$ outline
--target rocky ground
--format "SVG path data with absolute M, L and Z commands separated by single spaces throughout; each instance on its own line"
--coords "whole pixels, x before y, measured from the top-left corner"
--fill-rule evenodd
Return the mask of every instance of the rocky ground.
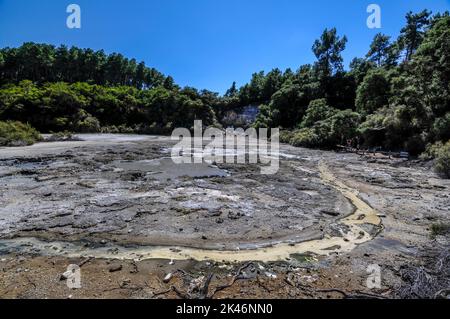
M 446 297 L 450 286 L 449 234 L 442 225 L 450 224 L 450 181 L 438 178 L 428 167 L 412 162 L 381 157 L 318 151 L 282 146 L 280 150 L 280 171 L 274 175 L 261 175 L 259 165 L 216 164 L 175 165 L 169 158 L 173 142 L 164 137 L 107 135 L 83 135 L 81 141 L 41 143 L 28 147 L 0 148 L 0 298 L 375 298 Z M 68 289 L 64 275 L 68 266 L 74 264 L 81 266 L 81 289 Z M 374 265 L 381 268 L 381 287 L 369 290 L 367 283 Z

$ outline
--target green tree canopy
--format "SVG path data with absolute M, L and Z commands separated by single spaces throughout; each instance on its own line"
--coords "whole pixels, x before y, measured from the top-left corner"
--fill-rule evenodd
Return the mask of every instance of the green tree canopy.
M 356 110 L 361 114 L 366 115 L 374 113 L 377 110 L 381 108 L 389 105 L 390 89 L 391 89 L 387 73 L 384 69 L 375 69 L 370 71 L 359 86 L 357 90 L 356 103 Z
M 318 72 L 322 76 L 330 76 L 338 72 L 342 72 L 343 68 L 343 59 L 341 53 L 345 49 L 347 41 L 347 36 L 342 37 L 338 37 L 336 28 L 329 29 L 331 30 L 325 29 L 324 31 L 320 38 L 321 39 L 316 40 L 312 48 L 313 51 L 318 61 L 316 62 L 315 67 Z
M 396 46 L 390 43 L 390 37 L 382 34 L 378 33 L 374 38 L 370 46 L 370 49 L 366 56 L 368 60 L 374 63 L 379 67 L 386 66 L 391 66 L 395 65 L 398 57 Z
M 334 115 L 337 111 L 329 106 L 328 107 L 326 99 L 320 99 L 311 101 L 301 124 L 301 128 L 309 127 L 313 127 L 315 123 L 325 120 L 330 117 Z
M 410 61 L 414 53 L 421 44 L 424 38 L 426 30 L 430 23 L 430 17 L 431 13 L 427 10 L 423 10 L 422 12 L 415 14 L 411 11 L 407 13 L 406 18 L 407 23 L 405 27 L 401 29 L 401 33 L 398 41 L 400 49 L 405 51 L 405 61 Z

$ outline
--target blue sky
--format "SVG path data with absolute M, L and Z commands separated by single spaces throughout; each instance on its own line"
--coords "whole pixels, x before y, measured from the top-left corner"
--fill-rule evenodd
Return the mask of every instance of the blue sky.
M 344 56 L 346 66 L 354 56 L 364 56 L 374 35 L 379 31 L 396 37 L 404 22 L 405 13 L 410 10 L 417 11 L 427 8 L 434 12 L 450 10 L 450 0 L 316 0 L 310 1 L 296 0 L 82 0 L 0 0 L 0 47 L 18 46 L 27 41 L 72 45 L 86 48 L 103 49 L 108 53 L 119 52 L 131 58 L 142 60 L 166 74 L 172 75 L 179 84 L 214 90 L 223 93 L 235 80 L 240 85 L 248 81 L 253 72 L 264 70 L 268 71 L 275 67 L 296 69 L 302 64 L 315 62 L 311 50 L 312 44 L 325 28 L 336 27 L 341 35 L 346 34 L 349 40 Z M 80 5 L 82 10 L 82 28 L 78 30 L 68 29 L 66 25 L 66 7 L 72 3 Z M 372 3 L 380 4 L 382 11 L 382 30 L 368 29 L 366 23 L 368 15 L 365 8 Z

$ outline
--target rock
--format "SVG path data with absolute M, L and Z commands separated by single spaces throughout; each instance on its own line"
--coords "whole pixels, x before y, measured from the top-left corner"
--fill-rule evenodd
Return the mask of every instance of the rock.
M 273 273 L 267 272 L 265 274 L 268 278 L 273 279 L 277 279 L 277 275 Z
M 170 282 L 173 277 L 173 275 L 174 274 L 170 273 L 168 274 L 164 277 L 163 282 L 167 284 L 168 283 Z
M 336 217 L 340 215 L 338 212 L 326 211 L 322 210 L 320 213 L 334 217 Z
M 130 286 L 131 282 L 131 280 L 130 279 L 126 279 L 122 281 L 120 285 L 120 286 L 122 289 Z
M 228 218 L 232 220 L 237 220 L 244 216 L 242 213 L 238 212 L 228 211 Z
M 124 268 L 123 267 L 120 263 L 120 265 L 114 265 L 109 268 L 109 272 L 111 273 L 120 271 Z
M 61 273 L 60 280 L 63 281 L 69 279 L 73 274 L 73 272 L 71 271 L 68 271 L 64 272 L 62 275 Z

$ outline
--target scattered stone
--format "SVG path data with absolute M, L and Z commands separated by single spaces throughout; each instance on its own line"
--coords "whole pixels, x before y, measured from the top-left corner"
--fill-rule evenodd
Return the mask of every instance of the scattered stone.
M 164 277 L 163 282 L 167 284 L 168 283 L 170 282 L 173 277 L 173 275 L 174 274 L 170 273 L 168 274 Z
M 120 265 L 114 265 L 109 268 L 109 272 L 111 273 L 120 271 L 124 268 L 123 267 L 120 263 Z
M 326 211 L 322 210 L 321 212 L 320 210 L 320 213 L 334 217 L 336 217 L 340 215 L 338 212 Z
M 60 280 L 63 281 L 69 279 L 73 274 L 73 272 L 71 271 L 68 271 L 64 272 L 62 275 L 61 273 Z
M 265 274 L 268 278 L 273 279 L 277 279 L 277 275 L 273 273 L 269 272 L 265 272 Z

